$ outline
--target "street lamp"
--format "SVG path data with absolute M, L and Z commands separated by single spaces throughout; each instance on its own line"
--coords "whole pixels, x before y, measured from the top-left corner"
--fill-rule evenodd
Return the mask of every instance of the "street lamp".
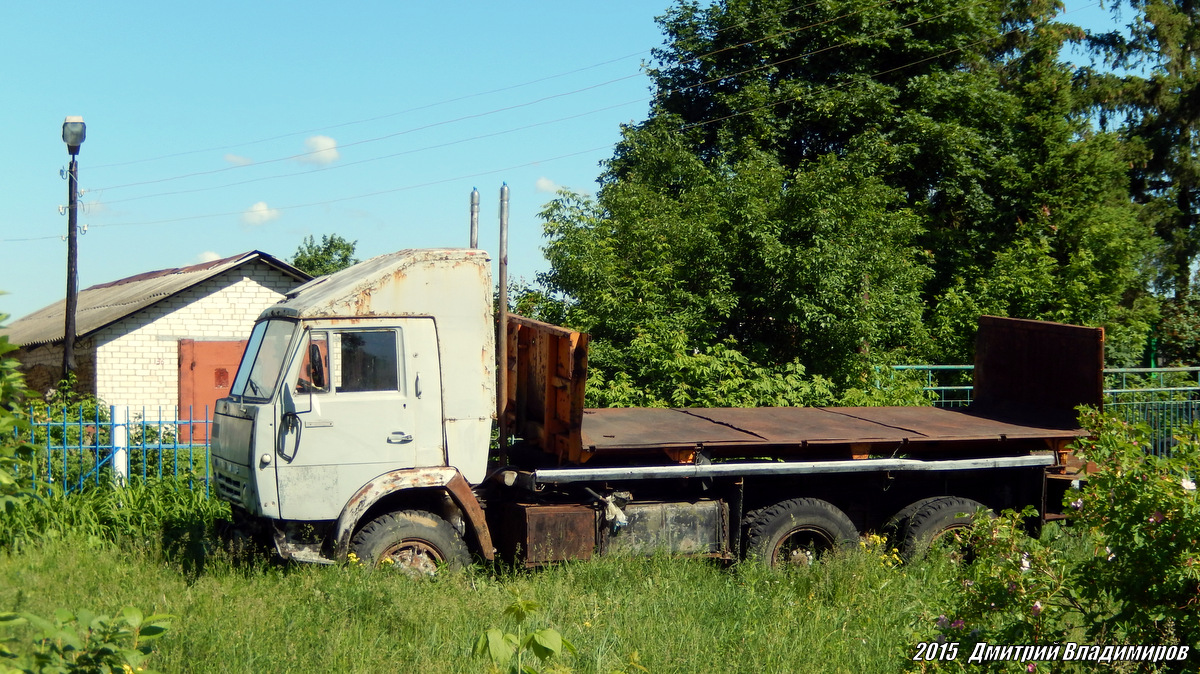
M 63 122 L 62 137 L 67 146 L 71 158 L 68 170 L 68 250 L 66 299 L 63 356 L 63 377 L 65 380 L 76 367 L 74 348 L 76 328 L 75 324 L 77 301 L 77 212 L 78 178 L 77 156 L 81 145 L 86 138 L 86 126 L 81 116 L 67 116 Z

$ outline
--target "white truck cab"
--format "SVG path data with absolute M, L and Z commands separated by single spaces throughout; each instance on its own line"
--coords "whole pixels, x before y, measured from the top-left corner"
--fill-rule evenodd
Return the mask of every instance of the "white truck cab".
M 398 481 L 439 489 L 449 504 L 441 511 L 462 529 L 463 509 L 473 509 L 467 485 L 484 480 L 495 409 L 495 347 L 490 259 L 479 249 L 405 250 L 373 258 L 336 274 L 312 280 L 262 312 L 252 332 L 229 397 L 217 402 L 212 429 L 213 468 L 217 492 L 249 516 L 279 523 L 274 536 L 284 556 L 336 558 L 345 554 L 347 539 L 334 551 L 287 540 L 287 522 L 322 522 L 348 529 L 335 539 L 345 539 L 376 500 L 394 492 Z

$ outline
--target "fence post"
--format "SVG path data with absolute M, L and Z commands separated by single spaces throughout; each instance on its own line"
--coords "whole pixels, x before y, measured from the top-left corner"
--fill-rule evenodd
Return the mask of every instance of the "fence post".
M 124 486 L 128 483 L 129 473 L 128 434 L 129 412 L 128 406 L 120 407 L 110 406 L 110 419 L 112 419 L 112 440 L 114 449 L 112 464 L 119 485 Z

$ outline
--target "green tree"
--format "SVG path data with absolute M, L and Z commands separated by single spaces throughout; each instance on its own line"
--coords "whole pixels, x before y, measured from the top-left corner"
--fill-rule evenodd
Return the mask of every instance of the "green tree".
M 1153 237 L 1128 199 L 1127 152 L 1116 135 L 1095 132 L 1058 50 L 1080 31 L 1054 21 L 1055 3 L 985 0 L 968 6 L 943 0 L 904 4 L 836 0 L 795 6 L 784 0 L 727 0 L 707 6 L 682 1 L 660 20 L 669 39 L 649 72 L 656 92 L 646 121 L 626 127 L 593 201 L 565 193 L 544 210 L 551 271 L 540 278 L 569 322 L 593 333 L 593 362 L 611 378 L 622 372 L 644 391 L 656 380 L 681 384 L 665 373 L 718 347 L 774 377 L 790 366 L 849 385 L 860 381 L 866 364 L 892 359 L 969 360 L 977 316 L 986 313 L 1106 325 L 1120 360 L 1136 359 L 1156 305 L 1144 292 Z
M 1200 120 L 1200 107 L 1196 102 L 1200 92 L 1200 70 L 1195 56 L 1200 49 L 1200 6 L 1190 0 L 1129 0 L 1112 4 L 1112 10 L 1118 18 L 1124 9 L 1133 9 L 1133 20 L 1123 29 L 1089 37 L 1088 42 L 1106 69 L 1088 68 L 1080 76 L 1103 121 L 1115 115 L 1121 123 L 1119 131 L 1137 150 L 1130 164 L 1131 192 L 1136 201 L 1144 205 L 1143 216 L 1154 228 L 1164 245 L 1159 263 L 1159 287 L 1181 302 L 1190 295 L 1192 265 L 1200 251 L 1200 137 L 1196 131 Z
M 312 235 L 306 236 L 291 259 L 291 263 L 299 269 L 315 277 L 334 273 L 353 265 L 361 261 L 354 257 L 357 241 L 348 241 L 336 234 L 323 236 L 318 244 Z

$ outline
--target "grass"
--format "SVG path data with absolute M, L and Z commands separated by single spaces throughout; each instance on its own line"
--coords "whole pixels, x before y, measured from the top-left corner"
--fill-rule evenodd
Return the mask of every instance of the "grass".
M 0 519 L 0 610 L 51 616 L 60 608 L 114 615 L 127 606 L 176 617 L 148 665 L 163 672 L 419 671 L 424 672 L 487 672 L 490 664 L 470 656 L 475 639 L 488 628 L 516 631 L 504 610 L 517 595 L 543 606 L 525 625 L 527 631 L 549 626 L 561 632 L 578 650 L 558 663 L 573 672 L 895 672 L 914 668 L 915 642 L 930 635 L 932 625 L 962 587 L 961 573 L 943 555 L 898 567 L 880 548 L 858 548 L 824 558 L 818 565 L 778 571 L 751 562 L 730 567 L 702 559 L 610 557 L 535 570 L 476 567 L 423 580 L 358 566 L 332 567 L 281 564 L 267 555 L 233 551 L 217 542 L 214 522 L 227 513 L 224 504 L 188 490 L 185 479 L 137 481 L 121 491 L 104 487 L 69 496 L 32 500 Z M 1070 559 L 1094 554 L 1084 539 L 1049 525 L 1044 535 Z
M 177 616 L 149 666 L 164 672 L 282 672 L 305 671 L 383 672 L 401 669 L 428 672 L 487 672 L 488 664 L 469 655 L 475 638 L 489 627 L 514 628 L 501 613 L 517 593 L 544 605 L 527 626 L 557 628 L 579 651 L 561 662 L 575 672 L 633 671 L 627 666 L 633 653 L 649 672 L 896 672 L 911 664 L 914 625 L 927 621 L 949 589 L 949 574 L 937 561 L 890 569 L 874 552 L 855 550 L 814 567 L 778 572 L 751 565 L 728 568 L 707 561 L 666 557 L 605 559 L 559 565 L 537 571 L 477 569 L 424 581 L 355 567 L 283 566 L 261 557 L 240 563 L 224 552 L 211 555 L 199 574 L 154 546 L 127 546 L 73 533 L 0 557 L 0 608 L 49 615 L 58 607 L 113 613 L 128 605 Z

